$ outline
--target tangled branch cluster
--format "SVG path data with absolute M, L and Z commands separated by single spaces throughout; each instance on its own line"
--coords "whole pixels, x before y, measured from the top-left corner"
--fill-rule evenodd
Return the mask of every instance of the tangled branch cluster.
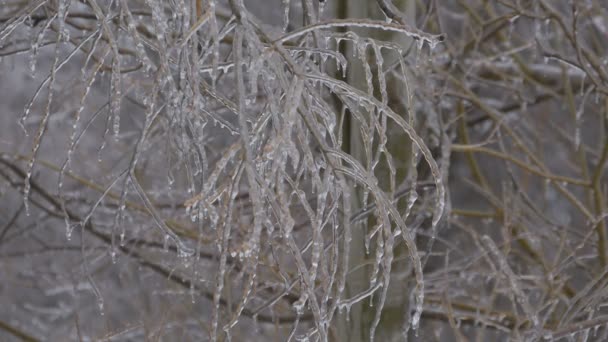
M 605 166 L 607 161 L 608 9 L 599 1 L 425 1 L 411 6 L 417 16 L 400 7 L 403 1 L 380 0 L 358 4 L 370 9 L 365 19 L 347 15 L 356 1 L 283 0 L 272 5 L 241 0 L 39 0 L 8 2 L 0 8 L 0 58 L 19 61 L 13 73 L 27 76 L 26 84 L 36 84 L 19 114 L 7 115 L 13 129 L 0 147 L 0 174 L 10 212 L 0 228 L 0 261 L 7 265 L 50 255 L 51 273 L 41 278 L 24 270 L 15 273 L 39 284 L 53 303 L 16 307 L 16 320 L 47 305 L 70 302 L 31 330 L 0 318 L 0 330 L 32 340 L 50 325 L 61 326 L 56 336 L 102 336 L 106 339 L 176 338 L 182 333 L 197 339 L 222 340 L 273 335 L 286 340 L 351 340 L 454 336 L 459 340 L 508 337 L 519 340 L 576 338 L 593 339 L 606 333 L 606 197 Z M 124 317 L 126 312 L 152 312 L 132 321 Z M 64 323 L 67 316 L 86 317 L 86 322 Z M 87 317 L 105 317 L 103 324 Z

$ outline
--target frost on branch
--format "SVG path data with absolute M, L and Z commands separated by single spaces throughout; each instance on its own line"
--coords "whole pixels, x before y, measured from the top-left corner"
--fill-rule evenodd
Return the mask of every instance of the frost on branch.
M 110 317 L 137 304 L 122 299 L 140 292 L 134 288 L 116 290 L 113 283 L 138 281 L 150 304 L 168 302 L 181 307 L 174 323 L 154 321 L 166 330 L 178 325 L 212 341 L 235 337 L 253 329 L 258 336 L 277 325 L 281 336 L 326 341 L 356 311 L 369 305 L 369 338 L 381 333 L 386 305 L 393 305 L 394 289 L 399 288 L 399 326 L 416 332 L 421 324 L 427 289 L 424 267 L 433 247 L 419 243 L 419 230 L 431 231 L 432 241 L 445 217 L 447 203 L 446 176 L 450 149 L 440 113 L 423 113 L 420 106 L 434 97 L 418 89 L 424 76 L 420 69 L 429 65 L 444 38 L 396 19 L 332 19 L 333 10 L 311 1 L 281 1 L 279 23 L 268 25 L 246 1 L 169 1 L 151 0 L 41 1 L 8 6 L 0 30 L 0 41 L 28 45 L 26 63 L 36 85 L 17 120 L 29 136 L 29 151 L 20 157 L 2 159 L 18 165 L 11 169 L 30 220 L 42 212 L 62 224 L 61 238 L 51 236 L 78 259 L 73 292 L 57 287 L 56 292 L 96 300 L 96 312 Z M 41 181 L 36 172 L 53 172 L 56 178 Z M 87 334 L 100 327 L 87 321 Z M 360 84 L 351 80 L 356 73 L 364 79 Z M 134 339 L 146 329 L 133 328 Z M 191 328 L 201 318 L 204 329 Z M 435 88 L 434 80 L 427 80 L 428 90 Z

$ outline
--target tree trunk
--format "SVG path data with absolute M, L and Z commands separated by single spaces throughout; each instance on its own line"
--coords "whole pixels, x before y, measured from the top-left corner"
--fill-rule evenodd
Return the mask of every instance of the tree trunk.
M 374 251 L 370 250 L 370 255 L 366 255 L 365 242 L 365 237 L 372 222 L 363 221 L 352 228 L 352 240 L 350 244 L 349 269 L 355 271 L 349 274 L 347 281 L 343 298 L 351 298 L 368 289 L 370 285 L 371 272 L 369 267 L 359 267 L 369 258 L 373 258 Z M 376 312 L 376 308 L 369 306 L 369 298 L 354 305 L 347 311 L 338 316 L 336 341 L 346 341 L 357 342 L 370 340 L 370 328 Z M 338 16 L 342 18 L 364 18 L 380 20 L 384 20 L 385 16 L 374 1 L 364 0 L 341 0 L 337 2 Z M 344 144 L 343 149 L 357 159 L 364 167 L 367 162 L 359 122 L 349 119 L 347 112 L 344 130 Z M 350 85 L 367 92 L 367 82 L 361 59 L 357 55 L 353 43 L 341 47 L 343 55 L 347 58 L 349 67 L 346 80 Z M 409 166 L 411 150 L 409 138 L 402 133 L 403 137 L 396 137 L 400 144 L 386 145 L 389 152 L 396 157 L 397 176 L 397 184 L 405 178 Z M 370 37 L 385 41 L 391 41 L 405 47 L 409 46 L 411 39 L 402 35 L 396 35 L 391 33 L 368 30 L 353 30 L 361 37 Z M 405 14 L 411 26 L 415 26 L 415 0 L 397 0 L 392 3 Z M 353 198 L 353 211 L 360 209 L 363 202 L 363 191 L 358 191 Z M 384 55 L 385 65 L 389 65 L 397 60 L 396 55 Z M 388 175 L 388 169 L 380 165 L 375 170 L 376 175 Z M 373 70 L 375 81 L 375 91 L 378 92 L 377 85 L 377 72 Z M 403 319 L 405 313 L 403 312 L 398 319 Z M 401 91 L 405 92 L 402 87 L 398 87 Z M 374 113 L 364 113 L 369 116 Z

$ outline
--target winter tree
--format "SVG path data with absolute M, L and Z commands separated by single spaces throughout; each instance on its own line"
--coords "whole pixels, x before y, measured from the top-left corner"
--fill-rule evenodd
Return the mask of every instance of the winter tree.
M 599 0 L 447 0 L 0 0 L 0 274 L 0 340 L 337 341 L 441 341 L 496 340 L 599 341 L 608 339 L 607 197 L 608 121 L 608 6 Z

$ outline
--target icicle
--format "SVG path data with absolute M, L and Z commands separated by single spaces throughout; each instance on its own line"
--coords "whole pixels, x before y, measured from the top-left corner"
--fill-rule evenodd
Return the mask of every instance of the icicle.
M 120 118 L 121 96 L 122 98 L 121 89 L 120 60 L 118 57 L 114 55 L 112 66 L 111 80 L 110 109 L 111 114 L 113 118 L 113 132 L 115 139 L 118 139 L 120 128 Z
M 416 50 L 415 65 L 416 69 L 420 68 L 422 60 L 423 49 L 424 45 L 424 40 L 419 38 L 416 41 Z
M 31 16 L 28 16 L 28 27 L 31 27 L 29 33 L 31 37 L 30 51 L 29 56 L 29 61 L 30 77 L 35 78 L 37 54 L 39 45 L 38 39 L 35 34 L 34 35 L 35 30 Z
M 68 12 L 68 8 L 71 1 L 69 0 L 59 0 L 58 2 L 57 17 L 59 21 L 58 41 L 67 41 L 69 38 L 69 34 L 65 27 L 65 20 Z
M 373 81 L 373 75 L 369 64 L 367 61 L 367 54 L 366 52 L 367 48 L 367 44 L 364 42 L 358 42 L 357 47 L 358 57 L 360 58 L 365 74 L 365 78 L 367 86 L 367 93 L 372 97 L 374 92 Z
M 512 32 L 513 32 L 515 25 L 515 23 L 520 17 L 519 13 L 518 15 L 513 16 L 510 18 L 509 18 L 508 37 L 508 41 L 511 41 Z
M 34 139 L 34 144 L 30 158 L 28 162 L 25 181 L 24 182 L 24 197 L 23 197 L 26 215 L 29 216 L 29 196 L 31 188 L 31 182 L 32 173 L 37 153 L 38 153 L 44 134 L 46 131 L 49 118 L 51 114 L 51 105 L 53 101 L 53 89 L 56 79 L 56 75 L 59 65 L 59 44 L 56 44 L 54 62 L 51 69 L 51 74 L 48 79 L 49 80 L 48 87 L 48 94 L 46 106 L 38 130 L 37 134 Z M 27 113 L 33 102 L 33 99 L 29 104 L 22 120 L 25 120 Z
M 308 298 L 309 297 L 305 294 L 303 294 L 297 301 L 292 304 L 292 307 L 296 310 L 296 314 L 300 316 L 302 316 L 304 311 L 304 308 L 307 302 Z
M 289 25 L 289 20 L 290 4 L 290 0 L 283 0 L 283 10 L 284 8 L 283 17 L 283 24 L 282 28 L 283 32 L 286 32 Z
M 195 279 L 192 279 L 190 283 L 189 292 L 191 299 L 191 303 L 194 304 L 195 304 L 196 300 L 195 299 L 195 288 L 194 283 Z
M 31 187 L 30 181 L 32 172 L 28 167 L 28 170 L 26 174 L 26 180 L 24 186 L 24 192 L 23 196 L 24 206 L 26 216 L 30 216 L 29 203 L 29 195 Z
M 574 142 L 574 146 L 575 150 L 579 150 L 580 145 L 581 141 L 581 120 L 584 104 L 582 104 L 580 109 L 576 112 L 575 117 L 575 129 Z
M 424 44 L 425 40 L 420 38 L 416 40 L 418 53 L 420 54 L 422 49 L 423 49 Z
M 378 298 L 375 316 L 370 329 L 370 340 L 374 339 L 375 332 L 379 324 L 383 308 L 387 298 L 391 275 L 391 271 L 393 259 L 394 235 L 390 227 L 390 222 L 385 222 L 383 231 L 385 239 L 383 246 L 379 246 L 383 251 L 382 255 L 378 255 L 379 260 L 382 264 L 383 268 L 383 279 L 381 283 L 382 289 Z M 370 299 L 370 307 L 372 303 Z
M 376 252 L 372 272 L 370 279 L 370 286 L 375 286 L 377 282 L 377 277 L 380 270 L 380 264 L 382 263 L 382 259 L 384 255 L 384 240 L 382 236 L 378 236 L 376 240 Z M 378 229 L 382 229 L 382 225 L 378 225 Z M 371 299 L 370 302 L 371 304 Z
M 326 1 L 324 0 L 319 0 L 318 15 L 318 19 L 322 19 L 326 3 Z
M 101 316 L 104 316 L 105 314 L 104 306 L 104 302 L 103 298 L 99 297 L 97 300 L 97 304 L 98 308 L 99 311 Z
M 50 26 L 55 18 L 56 18 L 56 14 L 47 21 L 45 25 L 38 34 L 36 41 L 32 42 L 30 58 L 30 70 L 34 74 L 36 66 L 37 52 L 46 31 Z M 28 136 L 28 133 L 25 127 L 25 123 L 28 117 L 35 100 L 38 95 L 42 89 L 45 83 L 44 83 L 39 86 L 34 96 L 30 101 L 25 107 L 24 112 L 18 123 L 22 129 L 25 135 Z M 44 81 L 46 82 L 50 79 L 48 78 Z M 32 70 L 32 62 L 33 63 L 33 72 Z
M 102 138 L 102 143 L 98 149 L 97 152 L 97 158 L 99 163 L 103 162 L 102 161 L 102 153 L 105 148 L 106 144 L 106 137 L 108 136 L 110 128 L 110 122 L 112 118 L 112 116 L 108 114 L 107 118 L 104 132 Z
M 340 67 L 342 71 L 342 78 L 346 78 L 347 69 L 348 65 L 347 59 L 345 58 L 341 59 L 340 60 Z
M 378 77 L 378 81 L 380 89 L 382 102 L 383 105 L 387 105 L 388 101 L 388 97 L 386 81 L 383 68 L 383 62 L 384 62 L 382 54 L 381 49 L 377 44 L 372 44 L 372 45 L 376 59 Z
M 66 228 L 66 239 L 67 241 L 71 241 L 72 234 L 74 229 L 74 225 L 69 224 L 69 219 L 68 222 L 68 226 Z
M 183 259 L 187 259 L 193 255 L 193 250 L 189 248 L 188 248 L 180 241 L 176 241 L 177 245 L 178 243 L 177 250 L 177 254 L 178 258 Z
M 63 184 L 66 170 L 71 167 L 71 159 L 77 144 L 77 138 L 78 126 L 82 112 L 84 111 L 86 99 L 98 72 L 102 66 L 104 62 L 99 62 L 96 69 L 94 70 L 86 83 L 85 89 L 81 97 L 79 107 L 75 115 L 72 125 L 72 131 L 70 138 L 69 146 L 66 159 L 60 171 L 58 183 L 58 192 L 63 213 L 65 218 L 66 228 L 66 236 L 69 241 L 71 234 L 70 221 L 65 204 L 65 201 L 63 197 Z M 82 78 L 84 78 L 85 69 L 83 67 L 82 72 Z M 102 61 L 107 54 L 102 57 Z
M 169 241 L 170 237 L 168 234 L 164 236 L 163 243 L 163 250 L 166 254 L 169 250 Z

